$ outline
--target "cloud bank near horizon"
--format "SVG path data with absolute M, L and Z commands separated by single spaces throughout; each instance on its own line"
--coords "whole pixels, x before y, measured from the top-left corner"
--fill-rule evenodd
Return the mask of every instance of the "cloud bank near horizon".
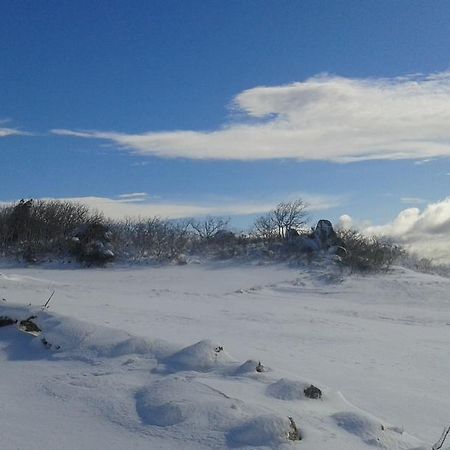
M 383 225 L 360 227 L 365 234 L 390 237 L 396 242 L 403 245 L 420 256 L 429 258 L 438 263 L 450 263 L 450 197 L 441 201 L 429 204 L 422 210 L 416 207 L 408 208 L 401 211 L 394 220 L 389 223 Z M 350 216 L 345 215 L 340 218 L 341 226 L 349 228 L 353 227 L 353 222 Z
M 243 91 L 233 99 L 231 121 L 216 130 L 210 131 L 183 130 L 130 134 L 113 131 L 81 131 L 66 129 L 55 129 L 50 131 L 56 135 L 106 140 L 124 150 L 140 155 L 174 158 L 253 161 L 283 158 L 302 160 L 323 160 L 343 163 L 355 161 L 379 159 L 393 160 L 400 159 L 425 159 L 450 156 L 450 71 L 428 75 L 413 75 L 404 77 L 355 79 L 328 75 L 319 75 L 300 82 L 274 87 L 257 87 Z

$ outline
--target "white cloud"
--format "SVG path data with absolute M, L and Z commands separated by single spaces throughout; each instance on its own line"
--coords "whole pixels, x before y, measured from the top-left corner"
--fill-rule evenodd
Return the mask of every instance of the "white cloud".
M 270 210 L 281 200 L 290 200 L 294 198 L 302 198 L 309 205 L 308 210 L 312 212 L 322 211 L 340 205 L 344 199 L 336 196 L 324 196 L 313 194 L 291 195 L 277 201 L 245 201 L 233 199 L 222 199 L 213 203 L 199 203 L 165 202 L 146 193 L 119 194 L 116 198 L 98 197 L 92 196 L 88 197 L 52 198 L 47 198 L 43 200 L 58 200 L 75 202 L 84 204 L 94 210 L 102 212 L 108 217 L 115 219 L 122 219 L 126 217 L 151 217 L 155 216 L 172 219 L 211 215 L 235 216 L 240 215 L 262 214 Z M 13 203 L 11 202 L 0 202 L 0 206 Z
M 0 138 L 5 137 L 17 135 L 22 135 L 26 133 L 24 133 L 16 129 L 12 128 L 10 128 L 0 127 Z
M 407 204 L 421 204 L 426 203 L 426 200 L 418 197 L 403 197 L 400 199 L 402 203 Z
M 108 217 L 115 219 L 122 219 L 125 217 L 149 217 L 158 216 L 164 218 L 174 219 L 194 216 L 227 214 L 227 215 L 240 214 L 249 209 L 251 214 L 256 207 L 253 205 L 238 205 L 219 207 L 214 206 L 172 202 L 152 202 L 147 200 L 143 201 L 137 200 L 128 200 L 100 197 L 81 197 L 77 198 L 67 198 L 59 199 L 82 203 L 93 209 L 103 212 Z
M 402 211 L 397 216 L 392 222 L 385 225 L 368 227 L 364 231 L 370 234 L 375 234 L 389 236 L 421 255 L 432 259 L 438 262 L 450 263 L 450 196 L 442 201 L 427 205 L 422 211 L 417 208 L 409 208 Z
M 413 163 L 416 165 L 420 165 L 427 164 L 435 160 L 432 158 L 431 158 L 429 159 L 418 160 Z
M 149 196 L 150 195 L 145 192 L 140 192 L 136 193 L 130 193 L 122 194 L 118 195 L 119 198 L 123 198 L 132 199 L 140 198 L 145 197 L 143 198 L 148 198 Z
M 336 228 L 344 230 L 359 230 L 364 233 L 366 229 L 372 226 L 372 222 L 367 219 L 357 219 L 347 214 L 341 215 L 336 223 Z
M 233 99 L 233 111 L 238 113 L 231 122 L 216 130 L 207 132 L 189 130 L 130 134 L 108 131 L 77 131 L 60 129 L 52 130 L 53 134 L 85 138 L 102 139 L 140 155 L 152 155 L 169 158 L 255 160 L 281 158 L 292 158 L 300 160 L 325 160 L 343 162 L 377 159 L 415 159 L 423 161 L 450 155 L 450 71 L 426 76 L 421 75 L 384 79 L 352 79 L 327 75 L 317 76 L 304 81 L 276 87 L 256 87 L 242 92 Z
M 354 227 L 354 223 L 352 217 L 347 214 L 345 214 L 340 216 L 337 224 L 337 228 L 339 229 L 346 230 L 350 229 Z
M 148 201 L 150 197 L 148 193 L 142 192 L 138 192 L 140 193 L 134 193 L 122 194 L 117 196 L 117 202 L 128 203 L 143 202 Z

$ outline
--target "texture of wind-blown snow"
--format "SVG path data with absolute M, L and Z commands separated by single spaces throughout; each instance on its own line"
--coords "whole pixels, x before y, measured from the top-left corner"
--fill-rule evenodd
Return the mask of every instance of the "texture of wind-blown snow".
M 443 387 L 448 364 L 440 357 L 448 330 L 448 280 L 401 270 L 381 277 L 355 278 L 339 284 L 325 284 L 313 274 L 281 266 L 259 267 L 197 266 L 150 269 L 116 269 L 100 271 L 23 270 L 3 269 L 0 284 L 5 301 L 0 304 L 0 313 L 20 320 L 33 314 L 52 348 L 46 349 L 39 340 L 18 331 L 14 326 L 0 328 L 0 362 L 2 369 L 0 430 L 5 439 L 3 448 L 58 449 L 93 448 L 133 449 L 287 448 L 355 450 L 376 447 L 388 449 L 425 449 L 444 427 L 449 399 Z M 293 417 L 304 438 L 299 444 L 288 441 L 289 417 Z M 322 400 L 307 399 L 302 391 L 312 383 L 323 390 Z M 57 291 L 48 311 L 39 310 L 50 289 Z M 395 351 L 409 339 L 411 345 L 394 358 Z M 261 359 L 266 370 L 260 374 L 254 369 Z M 373 412 L 382 419 L 366 413 L 357 407 Z M 338 390 L 359 406 L 351 405 Z M 420 361 L 426 351 L 430 358 Z M 426 384 L 425 374 L 432 374 Z M 357 353 L 363 345 L 365 353 Z M 434 409 L 434 418 L 427 413 Z

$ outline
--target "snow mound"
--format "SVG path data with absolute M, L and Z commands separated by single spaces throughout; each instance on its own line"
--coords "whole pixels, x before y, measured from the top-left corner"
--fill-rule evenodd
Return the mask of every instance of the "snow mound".
M 270 396 L 278 399 L 285 400 L 299 400 L 305 398 L 304 390 L 308 385 L 299 381 L 295 381 L 283 378 L 271 384 L 267 387 L 266 393 Z
M 188 347 L 186 347 L 172 355 L 165 361 L 167 368 L 175 371 L 188 370 L 203 372 L 207 371 L 219 366 L 233 361 L 229 354 L 223 350 L 223 348 L 209 340 L 202 340 Z
M 126 332 L 119 330 L 94 325 L 72 319 L 66 319 L 62 320 L 58 317 L 50 317 L 46 320 L 41 320 L 42 329 L 46 331 L 47 341 L 58 344 L 64 351 L 99 357 L 117 357 L 132 354 L 148 355 L 158 359 L 163 357 L 169 353 L 174 348 L 164 341 L 146 339 L 139 337 L 133 336 Z
M 367 444 L 372 445 L 381 446 L 380 444 L 379 437 L 381 429 L 381 424 L 376 423 L 363 415 L 352 412 L 338 412 L 332 416 L 338 426 L 348 432 L 357 436 Z
M 383 425 L 375 419 L 361 413 L 349 411 L 337 412 L 331 416 L 339 428 L 343 429 L 347 432 L 356 436 L 367 445 L 385 449 L 412 450 L 411 445 L 417 445 L 417 441 L 395 427 L 387 427 Z M 424 447 L 414 447 L 419 450 Z
M 136 411 L 144 424 L 166 427 L 186 422 L 186 426 L 191 430 L 197 430 L 202 429 L 204 433 L 208 431 L 224 431 L 237 424 L 244 413 L 241 409 L 245 406 L 238 400 L 231 399 L 219 391 L 214 389 L 203 383 L 194 380 L 175 377 L 177 378 L 162 379 L 155 382 L 151 385 L 138 391 L 136 395 Z
M 238 376 L 240 375 L 244 375 L 256 373 L 256 367 L 258 366 L 259 362 L 255 360 L 249 359 L 239 366 L 234 370 L 233 374 Z
M 64 357 L 90 359 L 101 357 L 106 357 L 110 358 L 133 354 L 145 355 L 157 359 L 162 359 L 173 352 L 174 346 L 162 340 L 151 340 L 131 335 L 124 331 L 97 325 L 62 316 L 35 308 L 16 305 L 1 306 L 1 314 L 20 321 L 31 316 L 37 316 L 33 320 L 43 332 L 42 335 L 48 343 L 52 344 L 52 348 L 58 348 L 57 356 Z M 34 346 L 38 345 L 33 341 Z
M 230 447 L 261 446 L 271 447 L 287 442 L 290 425 L 289 419 L 270 414 L 272 415 L 266 415 L 258 416 L 243 423 L 230 430 L 227 435 L 227 442 Z

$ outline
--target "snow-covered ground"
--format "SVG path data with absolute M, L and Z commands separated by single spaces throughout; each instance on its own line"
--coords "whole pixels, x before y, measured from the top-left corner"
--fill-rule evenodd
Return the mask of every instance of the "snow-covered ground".
M 430 449 L 450 420 L 450 280 L 397 268 L 385 276 L 347 277 L 341 282 L 319 270 L 307 270 L 279 265 L 262 266 L 218 264 L 81 270 L 0 268 L 0 315 L 22 320 L 35 313 L 43 334 L 37 338 L 18 331 L 16 326 L 0 327 L 0 448 L 5 450 L 138 449 L 300 448 L 311 450 L 348 450 L 378 447 L 389 449 Z M 298 443 L 286 438 L 291 429 L 288 417 L 292 417 L 304 438 Z M 312 383 L 323 392 L 322 399 L 307 399 L 302 391 Z M 49 310 L 41 311 L 40 307 L 54 290 Z M 42 335 L 53 347 L 45 348 L 41 341 Z M 264 373 L 255 371 L 259 361 L 264 367 Z

